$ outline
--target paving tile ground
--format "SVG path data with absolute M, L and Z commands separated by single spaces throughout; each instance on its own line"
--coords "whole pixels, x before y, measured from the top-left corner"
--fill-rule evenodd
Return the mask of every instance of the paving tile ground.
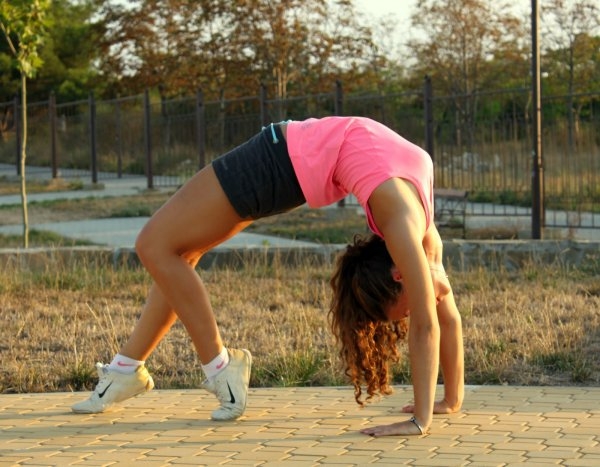
M 104 414 L 78 415 L 70 411 L 71 404 L 86 397 L 87 393 L 63 393 L 0 395 L 0 466 L 99 466 L 122 465 L 157 466 L 319 466 L 405 465 L 426 466 L 506 466 L 520 464 L 531 466 L 600 466 L 600 388 L 479 386 L 467 388 L 464 411 L 450 415 L 436 415 L 429 434 L 423 436 L 373 438 L 358 433 L 362 427 L 392 422 L 407 417 L 398 410 L 411 398 L 412 388 L 401 385 L 392 395 L 361 409 L 354 403 L 351 388 L 269 388 L 251 389 L 248 408 L 243 418 L 233 422 L 217 423 L 208 419 L 215 406 L 214 396 L 200 390 L 154 390 Z

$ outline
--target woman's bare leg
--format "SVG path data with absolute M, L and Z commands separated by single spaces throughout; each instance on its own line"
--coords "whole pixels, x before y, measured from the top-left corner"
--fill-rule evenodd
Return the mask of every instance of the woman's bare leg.
M 140 233 L 136 242 L 136 250 L 142 262 L 151 275 L 160 291 L 153 292 L 141 318 L 144 322 L 137 325 L 132 338 L 122 350 L 140 355 L 147 355 L 174 322 L 173 310 L 182 321 L 194 344 L 202 363 L 206 364 L 219 354 L 222 348 L 222 342 L 207 292 L 202 281 L 189 260 L 189 256 L 195 252 L 199 257 L 205 252 L 236 234 L 252 222 L 241 218 L 231 205 L 215 175 L 211 165 L 199 172 L 178 191 L 163 207 L 156 212 Z M 150 326 L 144 330 L 141 324 Z
M 153 283 L 150 289 L 140 317 L 132 333 L 125 344 L 120 348 L 119 354 L 138 360 L 145 361 L 153 351 L 175 322 L 178 317 L 156 284 Z M 189 254 L 188 262 L 192 267 L 196 266 L 202 256 L 199 254 Z
M 172 326 L 178 317 L 174 312 L 156 284 L 153 284 L 149 291 L 148 296 L 140 317 L 136 324 L 132 333 L 126 342 L 119 351 L 120 354 L 137 360 L 145 361 Z

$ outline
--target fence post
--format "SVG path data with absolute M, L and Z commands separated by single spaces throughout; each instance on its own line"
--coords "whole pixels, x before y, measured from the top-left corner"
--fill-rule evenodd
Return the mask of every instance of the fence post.
M 56 99 L 54 91 L 51 91 L 49 98 L 49 119 L 50 127 L 51 149 L 51 161 L 52 179 L 58 179 L 58 165 L 57 144 L 56 111 Z
M 340 80 L 336 80 L 335 87 L 335 93 L 334 110 L 335 116 L 339 116 L 343 115 L 343 89 L 342 84 Z
M 146 164 L 147 186 L 148 189 L 154 189 L 153 180 L 152 151 L 151 132 L 151 112 L 149 92 L 146 88 L 144 95 L 144 125 L 145 147 Z
M 267 89 L 263 82 L 260 86 L 260 94 L 259 98 L 260 100 L 260 104 L 261 126 L 265 126 L 269 124 L 269 117 L 267 97 Z
M 16 94 L 13 101 L 13 111 L 15 126 L 16 152 L 15 164 L 16 168 L 16 172 L 19 177 L 21 174 L 20 162 L 21 154 L 21 118 L 19 112 L 19 98 L 18 94 Z
M 95 100 L 93 92 L 90 92 L 89 97 L 89 111 L 90 119 L 89 123 L 90 127 L 90 139 L 91 161 L 91 178 L 92 184 L 96 184 L 98 181 L 97 156 L 96 123 L 96 107 Z
M 433 93 L 431 77 L 427 75 L 424 80 L 424 107 L 425 129 L 425 148 L 433 162 L 434 160 L 434 152 L 433 109 Z
M 123 139 L 122 134 L 122 121 L 120 104 L 118 100 L 115 100 L 115 118 L 116 126 L 115 128 L 116 138 L 118 142 L 117 155 L 117 178 L 121 179 L 123 172 L 123 156 L 122 143 Z
M 334 92 L 334 114 L 337 116 L 341 116 L 343 113 L 343 91 L 342 84 L 340 80 L 336 80 Z M 337 207 L 341 208 L 345 207 L 346 200 L 347 199 L 343 198 L 337 202 Z
M 544 180 L 542 151 L 541 110 L 542 106 L 541 97 L 540 48 L 539 41 L 539 5 L 538 0 L 532 0 L 531 4 L 532 57 L 532 86 L 533 108 L 532 123 L 533 129 L 532 168 L 532 239 L 542 239 L 543 229 L 545 222 L 544 197 Z
M 205 143 L 206 139 L 205 116 L 204 98 L 202 90 L 198 90 L 196 96 L 196 107 L 195 111 L 196 121 L 196 131 L 198 155 L 198 170 L 202 169 L 206 164 L 206 160 Z

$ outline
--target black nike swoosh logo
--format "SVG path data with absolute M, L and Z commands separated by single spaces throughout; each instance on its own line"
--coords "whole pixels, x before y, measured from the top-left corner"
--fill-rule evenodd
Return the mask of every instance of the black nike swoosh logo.
M 227 383 L 227 384 L 230 396 L 230 402 L 231 404 L 235 404 L 236 401 L 228 382 Z
M 98 393 L 99 398 L 102 398 L 104 396 L 106 392 L 113 383 L 111 380 L 111 383 L 106 386 L 102 392 Z

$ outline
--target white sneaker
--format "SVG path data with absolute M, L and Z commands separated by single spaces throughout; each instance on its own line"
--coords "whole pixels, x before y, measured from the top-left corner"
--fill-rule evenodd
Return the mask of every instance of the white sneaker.
M 95 363 L 99 378 L 99 382 L 88 400 L 77 403 L 72 406 L 72 411 L 78 413 L 99 413 L 103 412 L 113 404 L 120 402 L 150 390 L 154 388 L 154 382 L 144 365 L 140 365 L 133 374 L 124 374 L 108 369 L 109 364 Z
M 244 413 L 246 406 L 248 389 L 251 371 L 252 357 L 249 351 L 245 349 L 240 350 L 234 349 L 228 349 L 230 360 L 226 368 L 214 377 L 209 380 L 205 380 L 201 387 L 214 394 L 215 394 L 221 405 L 218 409 L 214 410 L 211 415 L 212 419 L 218 421 L 233 420 L 238 418 Z

